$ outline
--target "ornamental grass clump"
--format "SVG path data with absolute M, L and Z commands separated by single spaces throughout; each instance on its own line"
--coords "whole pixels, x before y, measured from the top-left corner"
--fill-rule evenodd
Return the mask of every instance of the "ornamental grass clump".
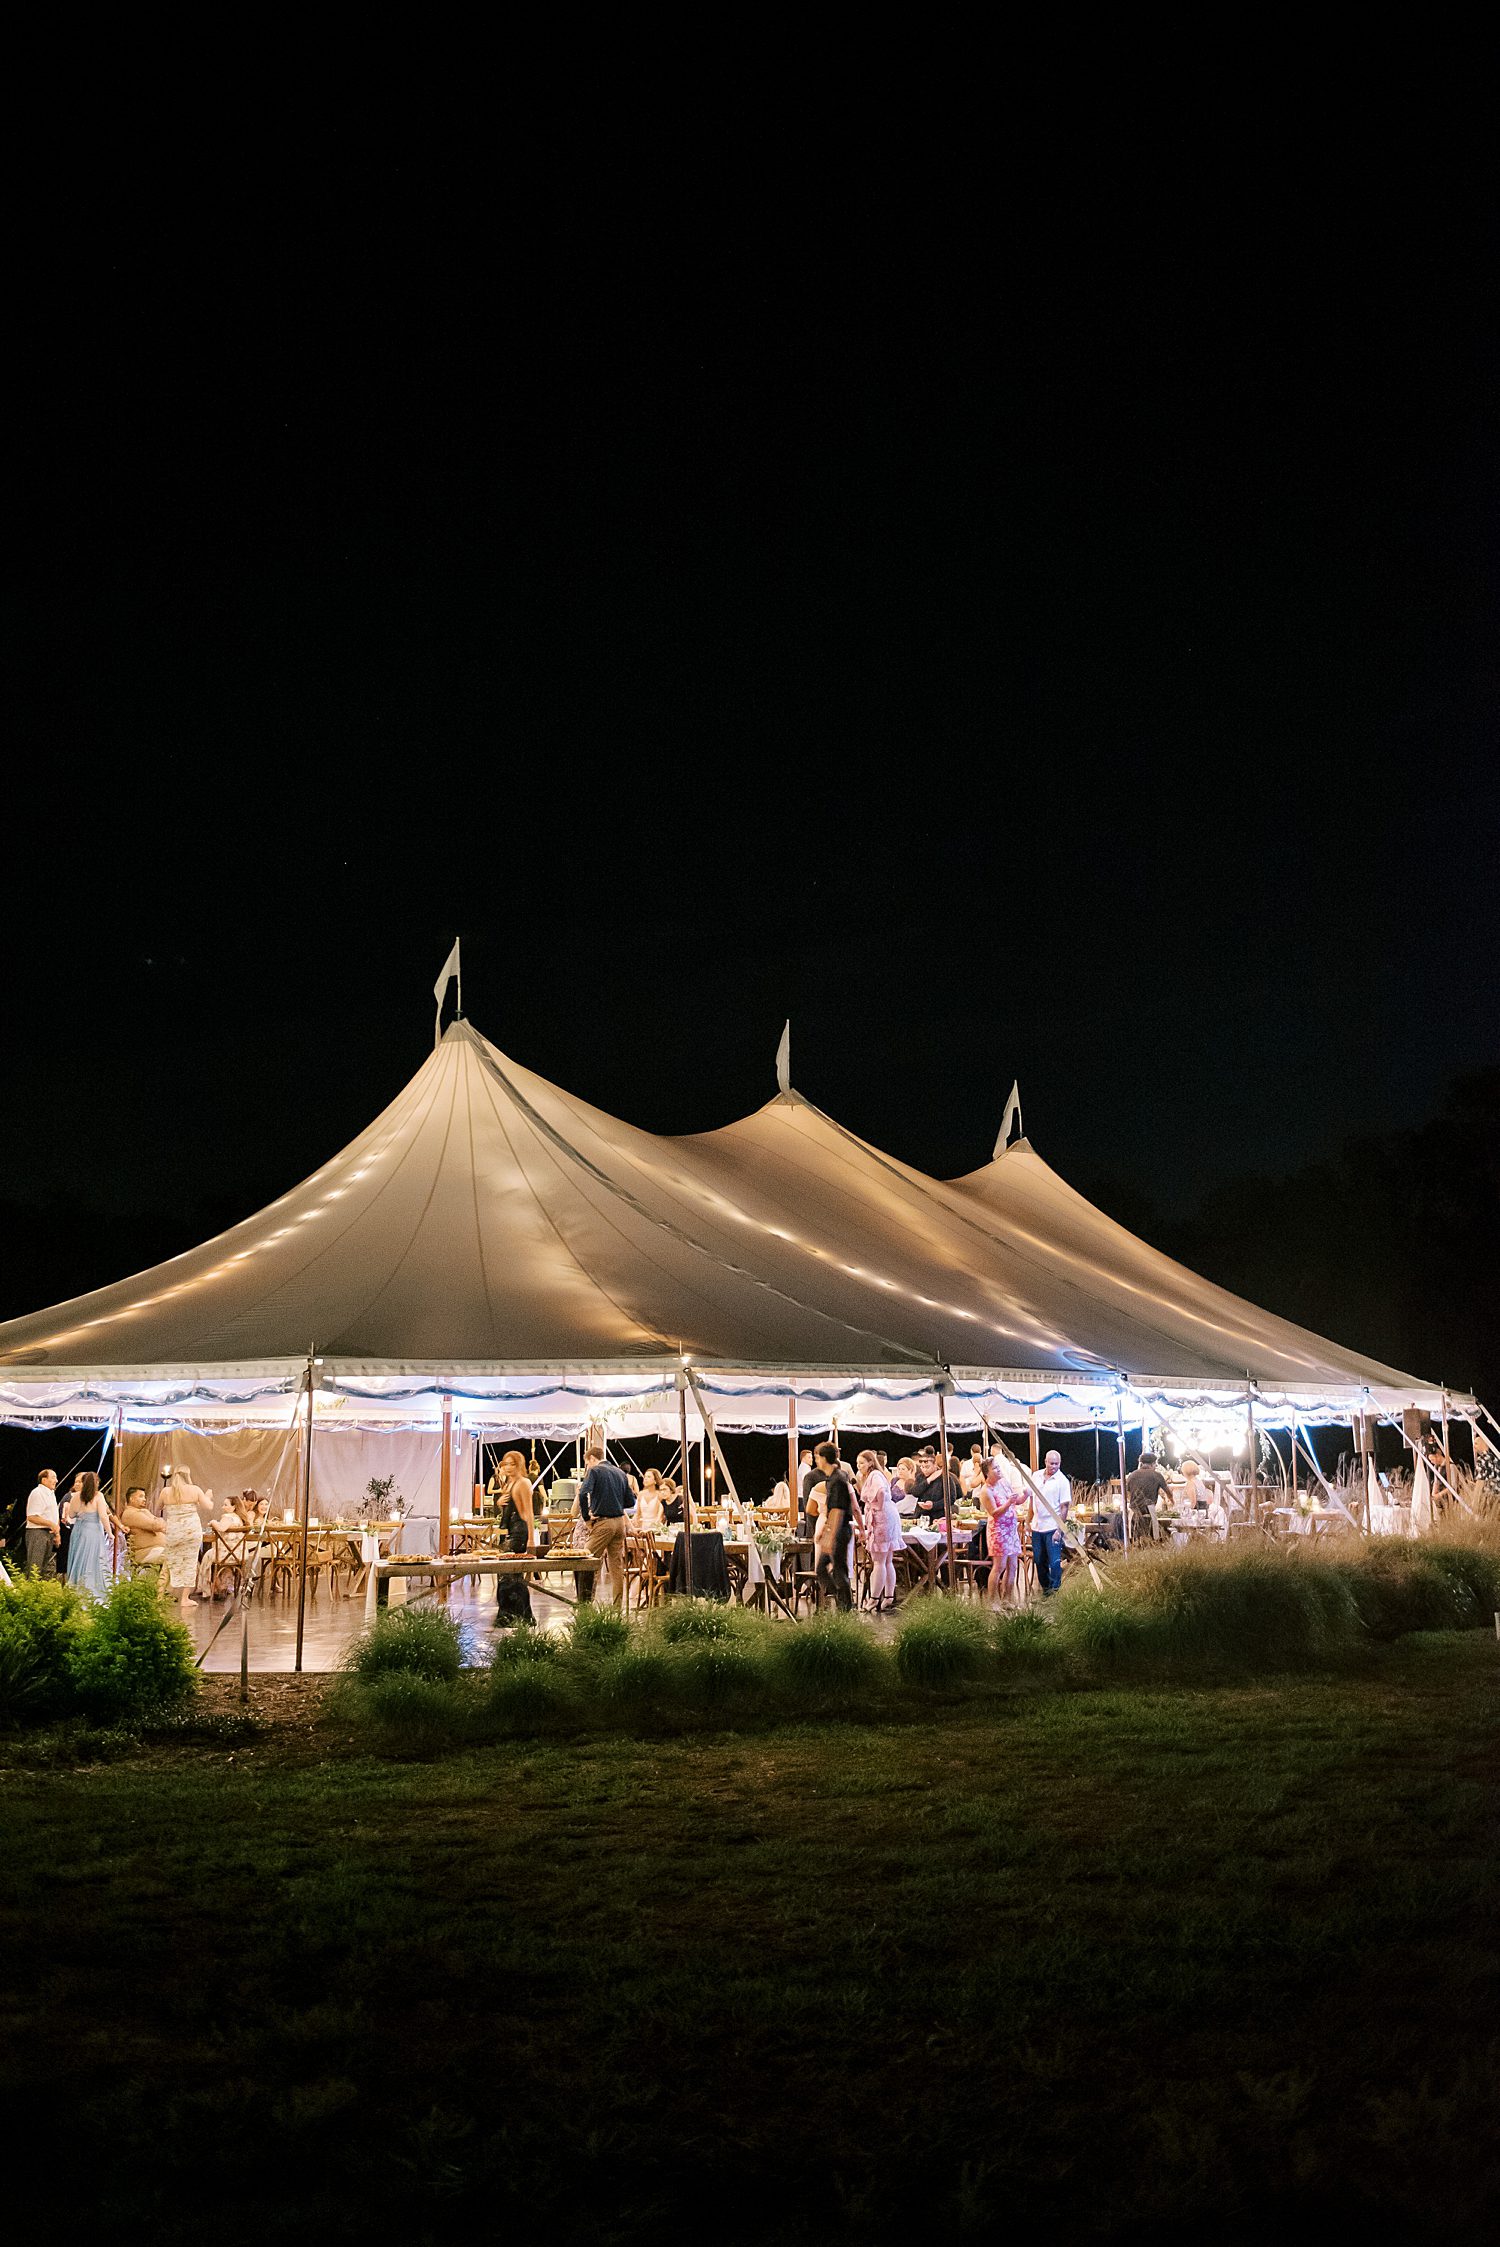
M 565 1660 L 551 1660 L 544 1657 L 495 1663 L 491 1668 L 487 1712 L 490 1727 L 504 1735 L 528 1736 L 564 1727 L 575 1719 L 579 1687 Z
M 1066 1650 L 1102 1666 L 1158 1668 L 1292 1667 L 1347 1655 L 1362 1637 L 1360 1616 L 1343 1568 L 1319 1554 L 1261 1548 L 1211 1548 L 1143 1551 L 1111 1561 L 1102 1585 L 1076 1576 L 1053 1601 L 1052 1624 Z
M 679 1643 L 670 1657 L 675 1698 L 696 1711 L 718 1715 L 737 1708 L 764 1706 L 767 1696 L 767 1664 L 758 1648 L 732 1636 L 712 1639 L 691 1639 Z
M 568 1641 L 563 1635 L 542 1631 L 530 1625 L 524 1625 L 496 1638 L 491 1649 L 491 1678 L 511 1667 L 530 1665 L 557 1665 L 568 1651 Z
M 456 1681 L 463 1664 L 463 1644 L 458 1625 L 441 1609 L 429 1607 L 402 1607 L 388 1611 L 354 1644 L 346 1667 L 366 1684 L 381 1676 L 401 1673 L 441 1683 Z
M 770 1671 L 795 1701 L 848 1701 L 872 1689 L 887 1673 L 889 1656 L 869 1631 L 851 1617 L 837 1614 L 824 1614 L 793 1629 L 777 1631 L 768 1650 Z
M 678 1664 L 670 1650 L 652 1640 L 636 1637 L 621 1651 L 603 1658 L 591 1680 L 594 1706 L 623 1721 L 658 1716 L 676 1697 Z
M 1344 1559 L 1343 1572 L 1365 1629 L 1375 1639 L 1388 1640 L 1411 1631 L 1457 1629 L 1489 1620 L 1485 1608 L 1488 1554 L 1476 1550 L 1479 1568 L 1471 1568 L 1454 1547 L 1430 1541 L 1382 1538 L 1366 1540 Z
M 74 1694 L 79 1708 L 93 1720 L 125 1720 L 180 1710 L 194 1695 L 198 1682 L 195 1650 L 190 1633 L 162 1601 L 153 1579 L 119 1581 L 81 1627 L 69 1634 L 68 1657 Z
M 749 1643 L 767 1628 L 761 1620 L 738 1605 L 704 1599 L 673 1598 L 657 1614 L 655 1628 L 662 1641 L 669 1645 L 734 1641 Z
M 930 1598 L 918 1603 L 904 1619 L 895 1642 L 895 1666 L 903 1685 L 942 1689 L 976 1678 L 990 1665 L 991 1636 L 985 1617 L 976 1607 L 957 1604 L 946 1598 Z
M 576 1612 L 569 1634 L 571 1652 L 576 1657 L 592 1660 L 621 1653 L 631 1640 L 630 1621 L 619 1607 L 595 1602 L 581 1605 Z
M 468 1712 L 458 1685 L 408 1670 L 387 1670 L 356 1686 L 354 1704 L 348 1711 L 364 1729 L 375 1752 L 399 1760 L 426 1760 L 448 1751 L 462 1739 L 468 1728 Z
M 991 1646 L 1003 1665 L 1018 1667 L 1033 1666 L 1056 1661 L 1065 1651 L 1044 1609 L 1022 1608 L 1001 1615 L 991 1624 Z

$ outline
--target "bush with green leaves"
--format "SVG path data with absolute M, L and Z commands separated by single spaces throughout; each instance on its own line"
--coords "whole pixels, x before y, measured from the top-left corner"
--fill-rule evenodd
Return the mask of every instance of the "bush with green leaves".
M 990 1629 L 985 1616 L 977 1607 L 959 1604 L 946 1598 L 928 1598 L 917 1603 L 904 1618 L 896 1638 L 895 1657 L 897 1671 L 904 1685 L 943 1689 L 979 1677 L 989 1664 L 992 1649 Z
M 0 1724 L 39 1723 L 66 1713 L 75 1703 L 71 1651 L 73 1641 L 86 1626 L 82 1597 L 63 1581 L 18 1574 L 8 1586 L 0 1586 Z
M 796 1700 L 848 1700 L 878 1684 L 887 1672 L 889 1658 L 880 1642 L 852 1616 L 825 1612 L 795 1629 L 776 1631 L 769 1650 L 771 1670 Z
M 366 1682 L 397 1672 L 440 1682 L 456 1681 L 463 1664 L 463 1643 L 459 1627 L 443 1609 L 427 1606 L 405 1606 L 387 1610 L 356 1643 L 348 1657 L 347 1669 Z
M 119 1581 L 69 1640 L 69 1663 L 77 1705 L 94 1719 L 125 1719 L 178 1709 L 193 1696 L 199 1680 L 192 1637 L 174 1612 L 162 1601 L 155 1582 L 145 1577 Z
M 1011 1610 L 999 1616 L 991 1626 L 991 1644 L 1002 1665 L 1026 1666 L 1055 1662 L 1063 1650 L 1044 1609 L 1029 1607 Z

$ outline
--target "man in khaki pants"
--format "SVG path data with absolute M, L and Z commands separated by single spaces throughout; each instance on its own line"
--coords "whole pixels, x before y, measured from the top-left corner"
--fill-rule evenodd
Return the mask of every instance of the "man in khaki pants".
M 579 1493 L 580 1512 L 588 1527 L 588 1550 L 601 1562 L 600 1577 L 607 1576 L 610 1582 L 609 1600 L 617 1606 L 623 1602 L 625 1584 L 626 1534 L 625 1514 L 635 1501 L 634 1485 L 624 1473 L 606 1461 L 602 1446 L 591 1445 L 585 1453 L 586 1472 Z

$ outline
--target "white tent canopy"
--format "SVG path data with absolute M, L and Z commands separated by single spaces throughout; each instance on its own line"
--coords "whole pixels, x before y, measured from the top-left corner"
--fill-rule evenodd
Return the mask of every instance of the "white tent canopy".
M 1049 1427 L 1144 1419 L 1144 1399 L 1242 1410 L 1249 1379 L 1265 1419 L 1348 1420 L 1359 1410 L 1438 1409 L 1439 1391 L 1243 1303 L 1150 1249 L 1074 1193 L 1023 1142 L 968 1179 L 941 1184 L 860 1140 L 790 1090 L 722 1131 L 679 1138 L 649 1134 L 604 1113 L 515 1064 L 460 1019 L 385 1112 L 310 1179 L 227 1233 L 139 1276 L 0 1327 L 0 1419 L 97 1425 L 126 1409 L 132 1425 L 261 1425 L 286 1412 L 310 1354 L 318 1358 L 319 1426 L 433 1426 L 447 1396 L 468 1426 L 560 1432 L 603 1418 L 623 1432 L 676 1429 L 676 1371 L 686 1355 L 723 1427 L 784 1427 L 791 1395 L 803 1426 L 931 1426 L 940 1381 L 956 1427 L 1020 1424 L 1032 1408 Z

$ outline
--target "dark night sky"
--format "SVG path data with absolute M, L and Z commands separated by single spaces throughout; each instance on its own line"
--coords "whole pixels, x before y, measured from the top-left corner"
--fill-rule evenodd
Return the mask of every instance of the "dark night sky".
M 1171 1206 L 1240 1169 L 1301 1163 L 1353 1131 L 1419 1121 L 1455 1069 L 1497 1059 L 1495 241 L 1485 153 L 1457 137 L 1442 158 L 1359 153 L 1154 175 L 1062 148 L 1049 165 L 860 165 L 798 188 L 747 143 L 696 165 L 522 171 L 332 151 L 273 172 L 192 156 L 166 177 L 54 185 L 38 201 L 11 294 L 28 308 L 11 429 L 10 768 L 0 1198 L 178 1215 L 244 1213 L 323 1160 L 400 1087 L 431 1041 L 431 979 L 460 929 L 470 1015 L 517 1059 L 654 1129 L 704 1128 L 760 1103 L 788 1012 L 798 1086 L 862 1133 L 939 1172 L 984 1160 L 1013 1074 L 1034 1140 L 1067 1175 L 1115 1174 Z

